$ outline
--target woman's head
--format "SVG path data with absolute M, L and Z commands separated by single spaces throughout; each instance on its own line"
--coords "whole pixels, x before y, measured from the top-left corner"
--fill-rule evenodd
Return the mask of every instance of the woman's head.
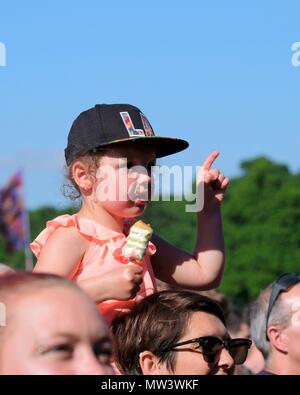
M 231 342 L 225 326 L 224 316 L 218 305 L 211 300 L 198 294 L 186 291 L 163 291 L 147 297 L 135 307 L 132 312 L 114 320 L 112 328 L 115 339 L 115 357 L 120 370 L 127 374 L 193 374 L 197 375 L 218 374 L 232 374 L 234 369 L 234 361 L 233 356 L 237 349 L 242 352 L 240 344 Z
M 111 342 L 108 331 L 93 302 L 78 287 L 67 280 L 53 275 L 32 273 L 10 273 L 0 277 L 0 299 L 5 315 L 5 326 L 0 326 L 0 374 L 113 374 L 110 366 Z

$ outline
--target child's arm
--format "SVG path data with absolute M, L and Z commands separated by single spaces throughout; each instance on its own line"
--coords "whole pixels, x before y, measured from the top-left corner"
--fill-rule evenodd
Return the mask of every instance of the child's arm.
M 60 227 L 54 231 L 45 244 L 42 249 L 34 269 L 34 272 L 43 272 L 55 274 L 64 277 L 68 277 L 72 272 L 77 264 L 83 256 L 86 250 L 88 243 L 78 232 L 76 228 L 68 227 L 69 228 Z
M 155 275 L 161 280 L 171 284 L 175 284 L 187 288 L 202 290 L 217 288 L 221 281 L 224 268 L 225 257 L 223 231 L 220 204 L 223 200 L 225 191 L 229 183 L 229 179 L 224 176 L 219 170 L 210 168 L 212 164 L 218 156 L 219 152 L 213 152 L 203 164 L 204 190 L 204 206 L 202 211 L 197 212 L 197 238 L 193 255 L 181 250 L 170 244 L 155 234 L 152 239 L 157 248 L 157 252 L 151 258 Z
M 40 272 L 56 274 L 67 278 L 72 272 L 77 264 L 83 256 L 88 246 L 88 241 L 81 236 L 75 228 L 57 228 L 43 247 L 33 272 Z M 97 303 L 110 299 L 123 300 L 127 300 L 133 298 L 139 290 L 139 286 L 142 281 L 142 275 L 143 269 L 140 265 L 132 264 L 125 265 L 89 279 L 78 281 L 78 285 L 82 287 L 87 294 Z

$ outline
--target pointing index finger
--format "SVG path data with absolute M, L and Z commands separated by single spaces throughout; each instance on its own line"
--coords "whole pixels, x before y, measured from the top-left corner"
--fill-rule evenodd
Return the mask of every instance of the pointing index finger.
M 213 151 L 209 156 L 203 163 L 203 166 L 204 170 L 210 170 L 210 169 L 212 165 L 219 155 L 219 152 L 217 151 Z

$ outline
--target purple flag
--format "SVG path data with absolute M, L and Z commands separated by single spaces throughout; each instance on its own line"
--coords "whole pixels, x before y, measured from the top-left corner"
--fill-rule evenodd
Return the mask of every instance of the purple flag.
M 21 172 L 17 172 L 9 181 L 6 187 L 0 189 L 0 232 L 6 243 L 6 249 L 8 253 L 12 253 L 18 250 L 24 250 L 28 244 L 28 230 L 26 224 L 26 213 L 22 194 L 23 182 Z

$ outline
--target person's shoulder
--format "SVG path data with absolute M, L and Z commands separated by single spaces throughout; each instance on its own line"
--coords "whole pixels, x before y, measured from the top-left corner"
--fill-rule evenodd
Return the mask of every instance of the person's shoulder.
M 44 242 L 40 247 L 40 254 L 37 255 L 40 261 L 45 259 L 45 256 L 47 261 L 53 259 L 58 255 L 66 261 L 70 259 L 72 263 L 77 260 L 84 255 L 88 247 L 88 241 L 82 237 L 82 236 L 75 227 L 57 227 L 51 234 Z
M 83 252 L 85 251 L 89 243 L 78 230 L 76 227 L 58 227 L 52 234 L 48 241 L 52 244 L 58 244 L 66 249 L 79 250 Z
M 62 240 L 67 243 L 83 243 L 87 243 L 86 242 L 80 229 L 79 221 L 76 214 L 72 215 L 66 214 L 55 218 L 47 223 L 47 227 L 49 230 L 49 240 Z
M 59 239 L 61 238 L 66 241 L 71 241 L 75 242 L 76 241 L 80 242 L 82 241 L 83 242 L 84 240 L 80 233 L 76 227 L 60 227 L 56 229 L 55 230 L 51 235 L 51 239 L 55 239 L 53 238 Z
M 61 215 L 51 220 L 47 221 L 46 227 L 36 238 L 30 245 L 31 249 L 38 258 L 43 248 L 48 252 L 52 247 L 64 250 L 69 248 L 70 249 L 78 251 L 84 251 L 86 246 L 87 241 L 80 232 L 80 229 L 76 215 L 64 214 L 66 215 Z

